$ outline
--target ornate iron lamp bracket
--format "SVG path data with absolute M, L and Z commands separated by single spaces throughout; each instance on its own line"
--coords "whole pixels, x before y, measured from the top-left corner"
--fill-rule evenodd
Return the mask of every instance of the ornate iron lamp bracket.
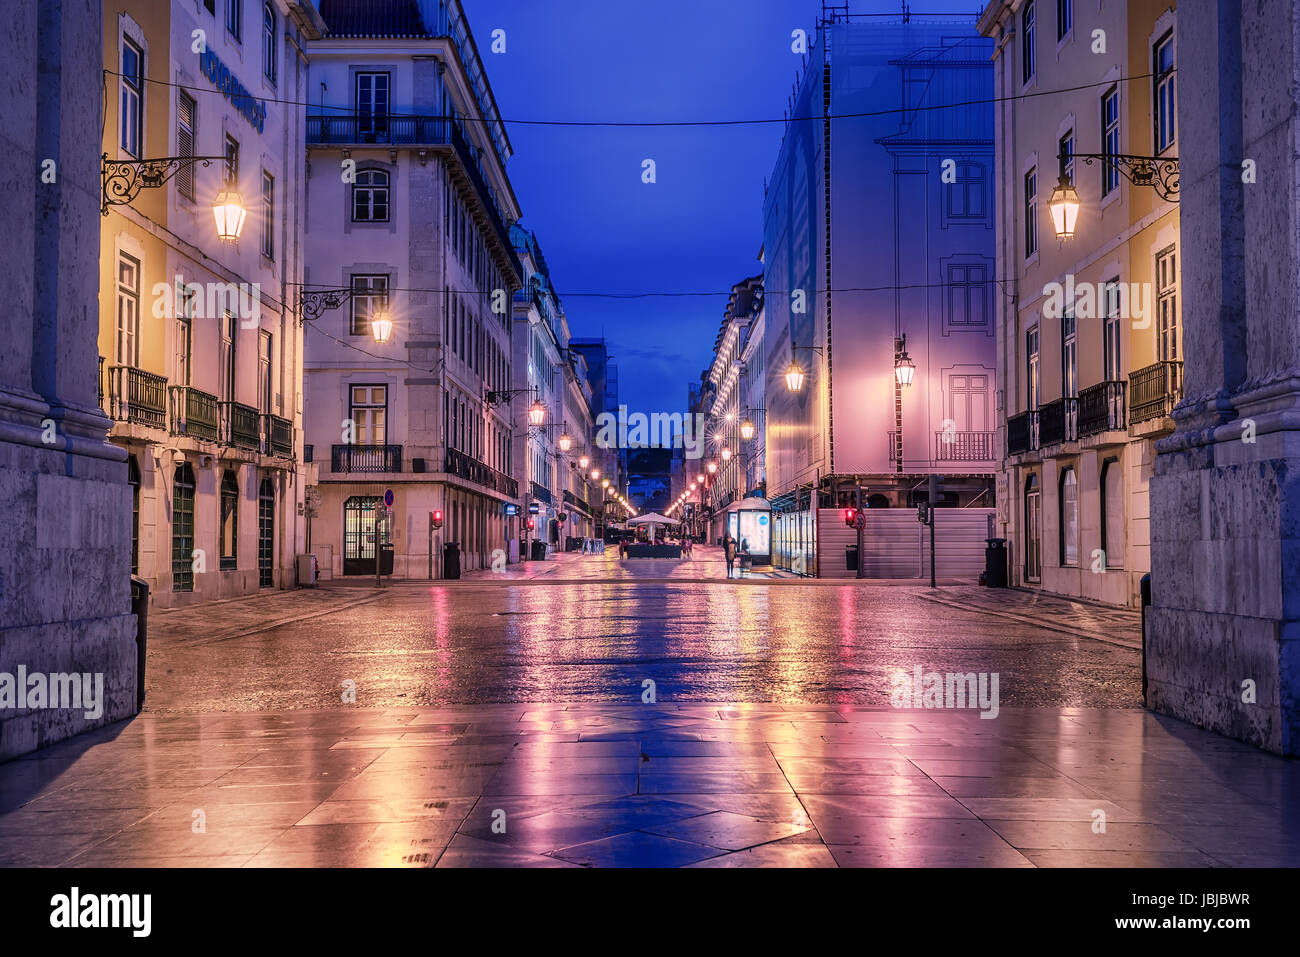
M 110 206 L 129 204 L 142 189 L 160 188 L 182 168 L 198 163 L 206 167 L 214 160 L 224 160 L 222 156 L 201 156 L 171 157 L 137 160 L 111 160 L 106 152 L 101 157 L 102 186 L 101 213 L 107 215 Z
M 354 290 L 350 288 L 319 290 L 300 290 L 298 300 L 298 311 L 303 322 L 317 319 L 326 311 L 340 308 L 351 299 L 354 294 Z
M 1081 160 L 1087 165 L 1091 165 L 1096 161 L 1102 161 L 1111 165 L 1135 186 L 1153 188 L 1162 199 L 1171 202 L 1179 202 L 1180 186 L 1179 161 L 1177 157 L 1154 157 L 1123 154 L 1085 154 L 1073 153 L 1072 158 Z

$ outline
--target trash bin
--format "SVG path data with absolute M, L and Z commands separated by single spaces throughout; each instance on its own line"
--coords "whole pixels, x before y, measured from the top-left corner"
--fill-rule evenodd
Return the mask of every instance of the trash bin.
M 147 612 L 149 603 L 150 585 L 142 578 L 131 576 L 131 611 L 137 618 L 136 644 L 137 658 L 137 710 L 142 710 L 145 694 L 147 631 Z
M 443 545 L 443 579 L 459 580 L 461 576 L 461 567 L 459 546 L 458 542 L 450 541 Z
M 537 560 L 544 561 L 546 558 L 546 542 L 541 539 L 533 539 L 531 546 L 531 556 L 532 560 Z
M 992 588 L 1007 588 L 1007 560 L 1006 539 L 1000 538 L 988 538 L 986 542 L 986 549 L 985 586 Z
M 846 570 L 856 572 L 858 568 L 858 546 L 855 544 L 846 546 Z
M 383 542 L 380 547 L 380 564 L 381 574 L 390 576 L 393 574 L 394 562 L 394 544 L 387 542 Z

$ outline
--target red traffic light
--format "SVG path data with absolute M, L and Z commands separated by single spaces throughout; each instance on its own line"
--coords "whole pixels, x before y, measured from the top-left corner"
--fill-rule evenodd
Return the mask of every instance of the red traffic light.
M 443 514 L 442 510 L 435 510 L 430 513 L 430 518 L 431 526 L 435 529 L 440 529 L 443 525 Z
M 846 526 L 852 527 L 855 525 L 856 511 L 851 508 L 845 508 L 843 511 L 843 518 Z
M 529 518 L 527 522 L 527 529 L 531 530 L 535 529 L 535 522 L 533 518 Z

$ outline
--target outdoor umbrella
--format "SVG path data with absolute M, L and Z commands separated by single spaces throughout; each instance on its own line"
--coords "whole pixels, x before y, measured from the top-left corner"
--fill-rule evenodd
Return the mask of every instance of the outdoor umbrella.
M 650 512 L 629 519 L 626 524 L 630 526 L 648 525 L 651 544 L 655 542 L 655 533 L 657 525 L 675 526 L 681 522 L 658 513 Z

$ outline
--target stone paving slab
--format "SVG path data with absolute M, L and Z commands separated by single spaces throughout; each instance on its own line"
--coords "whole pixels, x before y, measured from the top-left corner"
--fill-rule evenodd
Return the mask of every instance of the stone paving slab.
M 1300 762 L 1281 759 L 1150 713 L 1066 708 L 1004 708 L 996 721 L 959 711 L 905 711 L 797 704 L 692 703 L 683 705 L 535 704 L 193 715 L 148 714 L 0 766 L 0 864 L 8 866 L 304 867 L 677 867 L 1187 867 L 1300 865 Z M 682 741 L 656 731 L 668 723 L 698 736 Z M 610 738 L 601 732 L 612 723 L 642 729 Z M 408 740 L 401 731 L 431 729 Z

